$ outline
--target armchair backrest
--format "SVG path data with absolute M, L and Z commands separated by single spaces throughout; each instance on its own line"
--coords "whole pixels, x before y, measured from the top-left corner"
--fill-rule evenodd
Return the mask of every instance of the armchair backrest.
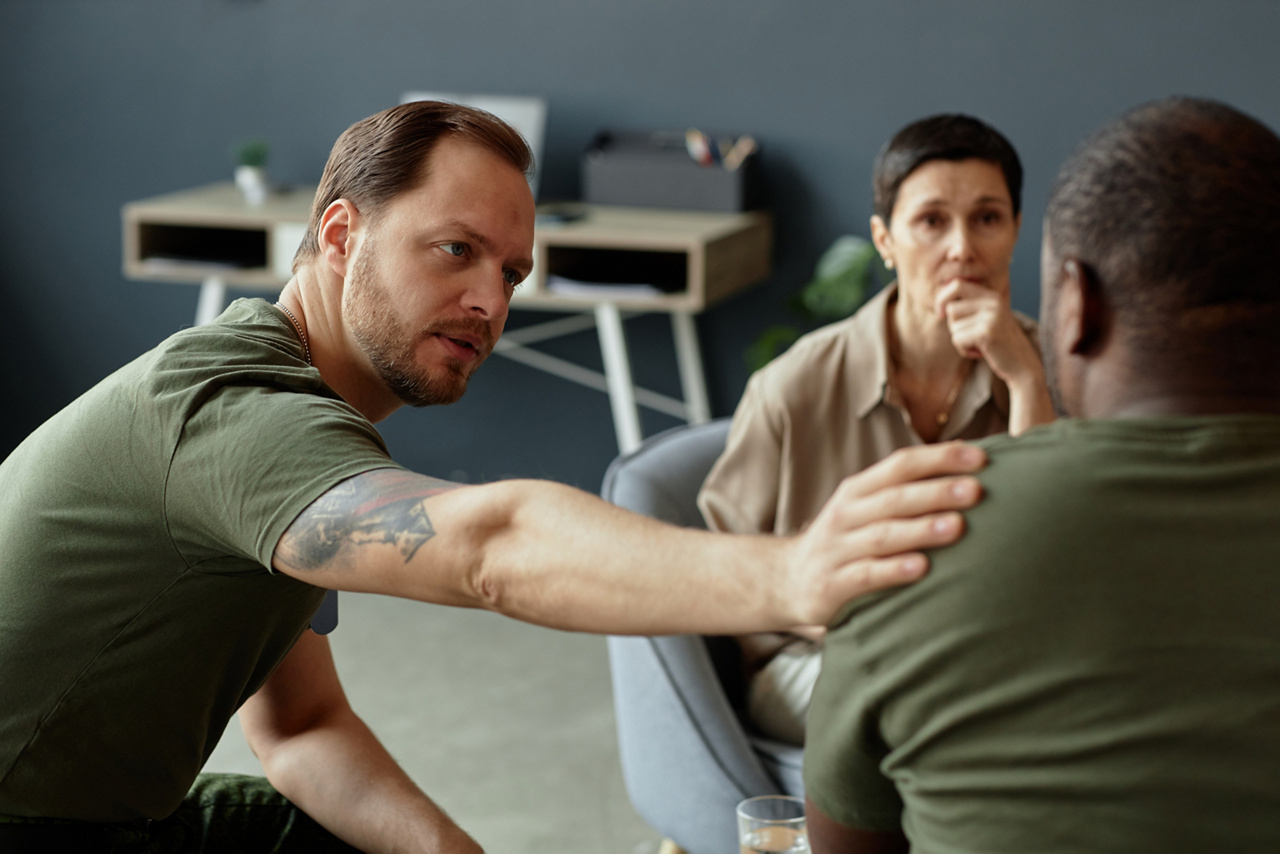
M 724 449 L 730 424 L 730 419 L 720 419 L 706 424 L 676 428 L 652 437 L 634 451 L 616 458 L 607 469 L 601 491 L 602 497 L 614 504 L 645 515 L 685 527 L 704 528 L 705 524 L 696 505 L 697 494 L 705 477 Z
M 633 806 L 650 825 L 691 854 L 737 854 L 734 808 L 744 798 L 767 794 L 798 793 L 800 750 L 749 736 L 731 702 L 708 648 L 709 639 L 698 636 L 609 638 L 609 649 L 623 774 Z M 675 428 L 650 438 L 638 450 L 615 459 L 606 472 L 601 495 L 618 506 L 685 527 L 705 527 L 695 501 L 701 483 L 724 448 L 731 420 L 721 419 L 708 424 Z

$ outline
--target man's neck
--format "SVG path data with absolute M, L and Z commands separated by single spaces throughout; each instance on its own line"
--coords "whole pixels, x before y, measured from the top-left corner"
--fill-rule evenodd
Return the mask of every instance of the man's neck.
M 1250 396 L 1213 394 L 1189 395 L 1180 393 L 1161 396 L 1153 396 L 1133 401 L 1113 411 L 1109 418 L 1139 418 L 1169 416 L 1250 414 L 1280 415 L 1280 397 L 1273 395 Z
M 327 384 L 349 404 L 372 422 L 384 420 L 403 403 L 390 391 L 348 333 L 342 317 L 342 297 L 343 281 L 331 271 L 313 264 L 303 266 L 280 293 L 279 302 L 292 312 L 304 329 L 309 343 L 313 365 Z
M 1126 365 L 1094 365 L 1086 381 L 1080 415 L 1087 418 L 1135 418 L 1173 416 L 1244 414 L 1280 414 L 1280 378 L 1256 377 L 1246 380 L 1239 377 L 1217 377 L 1210 375 L 1172 376 L 1150 371 L 1138 371 Z

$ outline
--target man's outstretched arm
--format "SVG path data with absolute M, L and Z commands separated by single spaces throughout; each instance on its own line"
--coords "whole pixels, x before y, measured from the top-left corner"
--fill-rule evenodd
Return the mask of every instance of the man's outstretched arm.
M 919 550 L 951 543 L 963 533 L 959 512 L 977 502 L 981 489 L 970 473 L 985 465 L 985 454 L 976 447 L 953 443 L 907 449 L 846 480 L 807 531 L 799 537 L 730 536 L 674 527 L 620 509 L 578 489 L 543 481 L 507 481 L 464 487 L 398 470 L 378 470 L 348 479 L 319 498 L 294 521 L 275 548 L 273 564 L 280 571 L 318 586 L 395 595 L 443 604 L 488 608 L 525 621 L 562 629 L 619 634 L 733 634 L 828 623 L 846 602 L 865 593 L 918 579 L 928 564 Z
M 305 630 L 292 650 L 259 691 L 244 704 L 238 714 L 248 743 L 260 760 L 271 785 L 328 830 L 362 851 L 436 852 L 440 854 L 481 854 L 481 848 L 414 784 L 349 705 L 338 678 L 326 638 Z

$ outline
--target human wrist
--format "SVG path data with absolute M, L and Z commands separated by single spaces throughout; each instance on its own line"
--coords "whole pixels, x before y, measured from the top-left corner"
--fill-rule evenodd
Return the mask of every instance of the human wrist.
M 1036 399 L 1047 392 L 1046 376 L 1042 365 L 1038 359 L 1032 359 L 1028 363 L 1024 363 L 1011 379 L 1007 381 L 1011 394 L 1024 396 L 1028 399 Z
M 1031 344 L 1024 337 L 1017 349 L 1016 354 L 1002 370 L 996 372 L 1009 388 L 1012 393 L 1020 393 L 1035 394 L 1036 390 L 1046 384 L 1042 363 Z
M 792 626 L 806 622 L 801 617 L 805 610 L 804 605 L 806 585 L 801 571 L 805 561 L 801 536 L 764 535 L 752 538 L 748 546 L 761 567 L 760 588 L 753 597 L 757 605 L 752 611 L 753 631 L 784 633 Z

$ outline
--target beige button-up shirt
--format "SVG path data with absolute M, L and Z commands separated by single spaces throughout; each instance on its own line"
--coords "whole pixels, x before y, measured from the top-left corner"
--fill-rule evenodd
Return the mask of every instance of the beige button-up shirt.
M 888 309 L 897 287 L 892 284 L 867 302 L 855 315 L 805 335 L 785 353 L 751 377 L 734 417 L 727 446 L 699 492 L 698 503 L 709 528 L 721 532 L 792 534 L 801 531 L 816 515 L 844 478 L 871 465 L 903 446 L 922 444 L 896 389 L 890 385 L 887 340 Z M 1008 430 L 1008 389 L 979 359 L 959 393 L 940 439 L 976 439 Z M 1019 314 L 1018 319 L 1034 345 L 1035 323 Z

